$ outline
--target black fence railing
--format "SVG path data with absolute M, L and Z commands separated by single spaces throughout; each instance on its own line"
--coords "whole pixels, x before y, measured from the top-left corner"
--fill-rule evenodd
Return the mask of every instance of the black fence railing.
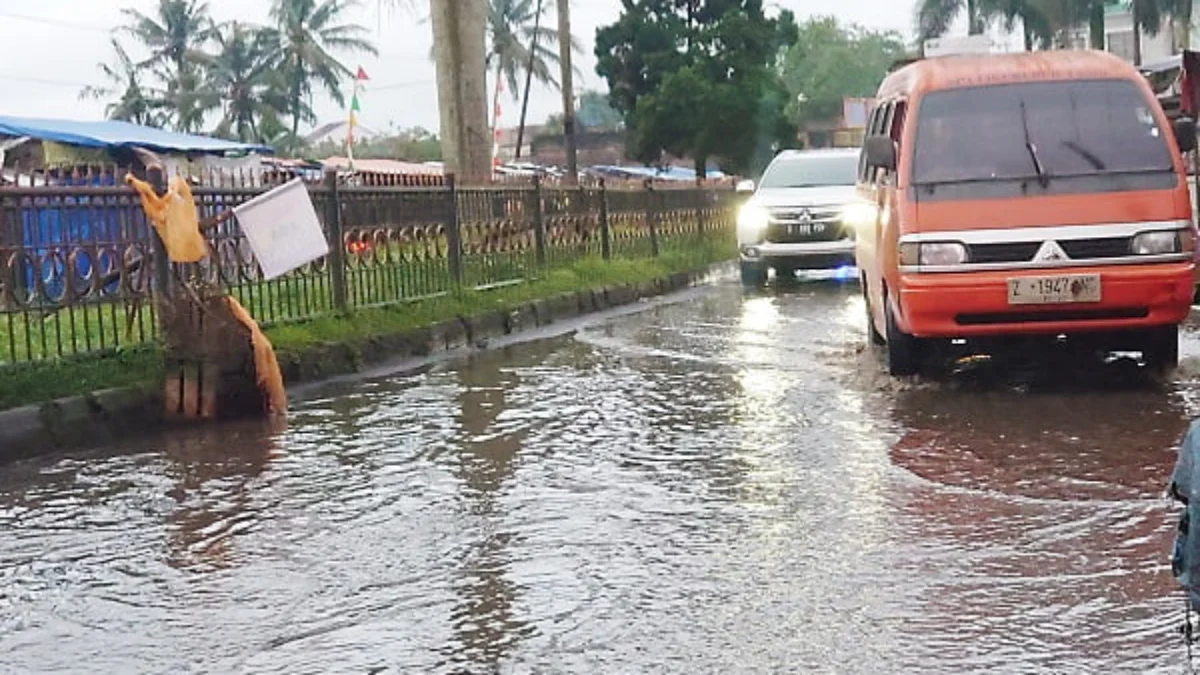
M 679 188 L 653 184 L 612 188 L 601 182 L 577 186 L 508 183 L 485 188 L 459 187 L 451 180 L 432 185 L 399 185 L 340 179 L 329 173 L 323 182 L 308 184 L 310 194 L 332 247 L 329 255 L 277 279 L 265 280 L 235 218 L 225 219 L 205 231 L 211 255 L 190 272 L 223 283 L 263 325 L 304 320 L 355 309 L 435 297 L 463 289 L 489 289 L 535 279 L 556 268 L 589 259 L 642 258 L 663 254 L 701 258 L 732 237 L 735 196 L 730 189 Z M 106 170 L 41 181 L 0 183 L 0 365 L 103 352 L 153 341 L 158 330 L 153 301 L 156 274 L 162 275 L 151 230 L 134 191 L 121 184 L 122 171 Z M 222 181 L 211 176 L 192 190 L 203 222 L 271 188 L 261 180 Z

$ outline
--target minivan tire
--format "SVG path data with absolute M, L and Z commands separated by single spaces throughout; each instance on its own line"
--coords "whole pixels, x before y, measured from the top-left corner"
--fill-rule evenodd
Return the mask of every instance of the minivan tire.
M 915 375 L 919 372 L 920 364 L 920 353 L 921 341 L 917 338 L 902 331 L 896 323 L 894 313 L 890 303 L 885 296 L 884 300 L 885 304 L 887 360 L 890 375 L 899 377 Z
M 1179 358 L 1179 329 L 1178 325 L 1173 324 L 1148 330 L 1144 338 L 1143 350 L 1143 360 L 1147 368 L 1160 373 L 1165 373 L 1173 370 L 1178 366 Z
M 762 287 L 766 283 L 768 275 L 768 268 L 764 263 L 743 261 L 741 264 L 741 281 L 743 286 L 749 288 L 757 288 Z

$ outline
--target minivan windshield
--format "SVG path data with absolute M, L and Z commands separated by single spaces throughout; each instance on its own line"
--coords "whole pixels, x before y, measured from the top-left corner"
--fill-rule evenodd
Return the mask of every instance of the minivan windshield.
M 1173 166 L 1168 145 L 1143 92 L 1132 82 L 1119 79 L 1084 80 L 1006 84 L 935 91 L 923 97 L 919 110 L 912 173 L 912 184 L 927 187 L 927 194 L 936 194 L 940 186 L 969 183 L 978 184 L 967 192 L 987 191 L 996 196 L 997 187 L 985 183 L 1020 182 L 1022 191 L 1040 187 L 1047 192 L 1069 192 L 1140 188 L 1135 177 L 1154 175 L 1160 184 L 1165 176 L 1173 185 Z M 961 188 L 949 192 L 972 197 Z
M 839 186 L 850 186 L 855 185 L 859 160 L 856 154 L 815 154 L 780 158 L 771 163 L 760 182 L 762 188 L 785 188 Z

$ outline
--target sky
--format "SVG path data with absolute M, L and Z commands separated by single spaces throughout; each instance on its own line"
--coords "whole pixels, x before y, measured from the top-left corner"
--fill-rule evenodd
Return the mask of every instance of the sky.
M 0 115 L 94 120 L 104 118 L 104 101 L 81 100 L 78 93 L 86 85 L 104 83 L 96 64 L 114 59 L 110 42 L 113 29 L 123 23 L 122 8 L 132 7 L 150 15 L 158 0 L 0 0 L 0 43 L 7 58 L 0 59 Z M 371 78 L 361 99 L 360 125 L 375 131 L 418 126 L 437 131 L 435 70 L 430 58 L 431 40 L 427 3 L 417 0 L 414 9 L 378 9 L 376 0 L 361 0 L 347 17 L 369 29 L 380 56 L 339 55 L 352 70 L 361 65 Z M 914 0 L 838 0 L 835 12 L 829 0 L 768 0 L 768 5 L 792 10 L 801 22 L 807 17 L 834 13 L 842 20 L 871 28 L 896 30 L 908 37 L 912 32 Z M 576 93 L 589 89 L 606 89 L 603 80 L 595 74 L 594 40 L 596 28 L 614 22 L 620 13 L 620 0 L 571 0 L 572 29 L 584 48 L 575 61 L 583 77 L 576 77 Z M 250 23 L 267 23 L 271 0 L 207 0 L 216 20 L 237 20 Z M 552 89 L 535 87 L 530 97 L 529 121 L 538 123 L 561 107 L 561 97 Z M 346 119 L 346 112 L 320 93 L 314 103 L 322 123 Z M 510 97 L 502 99 L 502 126 L 508 126 L 503 118 L 516 122 L 520 105 Z M 546 18 L 555 23 L 552 10 Z

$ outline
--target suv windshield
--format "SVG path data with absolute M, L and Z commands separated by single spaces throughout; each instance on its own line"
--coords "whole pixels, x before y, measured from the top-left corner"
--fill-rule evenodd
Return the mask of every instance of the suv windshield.
M 761 180 L 760 187 L 766 188 L 813 187 L 832 186 L 850 186 L 855 184 L 859 160 L 857 156 L 852 154 L 833 154 L 825 155 L 811 154 L 778 159 L 771 163 Z
M 1138 87 L 1125 79 L 1022 83 L 946 90 L 927 94 L 920 105 L 911 182 L 928 189 L 920 190 L 923 198 L 940 193 L 947 186 L 945 197 L 1003 196 L 1007 193 L 1038 189 L 1053 193 L 1168 187 L 1174 184 L 1171 154 L 1146 98 Z

